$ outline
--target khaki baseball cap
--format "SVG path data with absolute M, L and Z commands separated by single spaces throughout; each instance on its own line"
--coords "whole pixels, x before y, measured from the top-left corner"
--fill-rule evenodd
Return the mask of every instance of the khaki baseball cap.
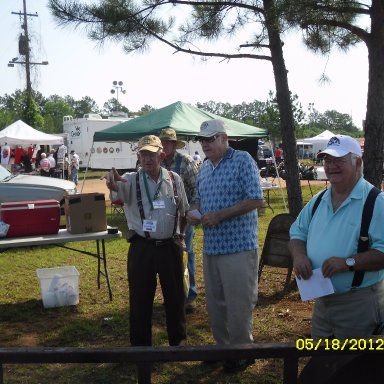
M 138 145 L 137 150 L 140 151 L 145 150 L 153 152 L 157 152 L 158 150 L 163 148 L 160 138 L 154 135 L 148 135 L 143 137 L 138 141 Z

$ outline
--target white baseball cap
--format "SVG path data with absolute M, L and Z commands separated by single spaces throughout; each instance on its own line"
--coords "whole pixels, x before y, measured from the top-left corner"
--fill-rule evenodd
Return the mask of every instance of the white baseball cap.
M 225 124 L 224 126 L 224 121 L 217 119 L 211 119 L 213 120 L 208 120 L 203 122 L 200 127 L 200 131 L 198 135 L 194 139 L 197 140 L 202 137 L 211 137 L 217 134 L 221 134 L 226 133 Z
M 355 139 L 349 136 L 343 135 L 336 135 L 330 139 L 327 145 L 326 149 L 317 154 L 317 158 L 321 159 L 327 154 L 328 154 L 334 157 L 341 157 L 346 155 L 350 153 L 354 154 L 362 158 L 362 151 L 359 142 Z

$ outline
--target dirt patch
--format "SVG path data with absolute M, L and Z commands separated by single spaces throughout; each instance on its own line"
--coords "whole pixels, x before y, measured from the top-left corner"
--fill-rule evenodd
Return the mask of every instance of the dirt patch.
M 78 192 L 83 193 L 94 193 L 92 192 L 104 193 L 107 204 L 108 206 L 110 203 L 109 191 L 106 185 L 106 184 L 105 180 L 95 179 L 88 179 L 84 181 L 79 181 L 79 183 L 77 187 Z

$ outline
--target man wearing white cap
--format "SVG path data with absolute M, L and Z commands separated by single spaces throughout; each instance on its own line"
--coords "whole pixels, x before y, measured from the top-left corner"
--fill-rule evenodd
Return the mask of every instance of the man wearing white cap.
M 312 337 L 318 340 L 333 337 L 340 339 L 367 337 L 373 334 L 383 325 L 384 319 L 384 195 L 362 177 L 362 153 L 359 143 L 349 136 L 338 135 L 330 139 L 325 150 L 316 156 L 323 160 L 325 173 L 331 184 L 330 188 L 316 195 L 303 209 L 290 229 L 291 240 L 289 246 L 292 255 L 295 274 L 300 279 L 308 280 L 313 274 L 313 270 L 320 268 L 324 277 L 331 279 L 335 293 L 317 298 L 314 305 L 312 321 Z M 374 192 L 377 196 L 373 203 L 373 212 L 366 238 L 360 232 L 363 221 L 362 216 L 363 208 Z
M 165 157 L 160 139 L 152 134 L 140 139 L 138 143 L 138 155 L 141 167 L 139 171 L 126 174 L 123 179 L 114 168 L 107 178 L 107 185 L 110 190 L 117 192 L 117 198 L 125 203 L 127 207 L 126 212 L 129 230 L 127 236 L 130 243 L 128 254 L 128 272 L 130 311 L 130 341 L 133 346 L 152 346 L 152 314 L 158 274 L 164 298 L 169 345 L 175 346 L 180 345 L 186 339 L 185 298 L 183 283 L 184 272 L 182 255 L 184 242 L 180 236 L 184 231 L 185 222 L 180 219 L 189 208 L 188 202 L 180 176 L 173 172 L 169 172 L 160 166 Z
M 263 207 L 263 198 L 258 168 L 256 163 L 249 153 L 230 148 L 224 122 L 215 118 L 202 123 L 196 139 L 200 142 L 207 159 L 202 163 L 197 179 L 198 203 L 201 219 L 191 210 L 186 219 L 193 224 L 201 223 L 204 231 L 203 262 L 207 308 L 212 332 L 216 343 L 220 345 L 237 344 L 248 344 L 253 342 L 252 314 L 257 300 L 258 285 L 257 278 L 258 269 L 257 208 Z M 229 360 L 224 363 L 224 370 L 231 373 L 241 371 L 254 362 L 253 358 L 240 360 Z

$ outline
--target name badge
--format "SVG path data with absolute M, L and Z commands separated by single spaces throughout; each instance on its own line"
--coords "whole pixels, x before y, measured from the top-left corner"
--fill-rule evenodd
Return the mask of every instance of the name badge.
M 148 232 L 156 232 L 157 222 L 157 220 L 149 220 L 145 219 L 143 222 L 143 231 Z
M 156 209 L 161 209 L 165 208 L 165 204 L 164 200 L 157 200 L 153 201 L 153 208 Z

